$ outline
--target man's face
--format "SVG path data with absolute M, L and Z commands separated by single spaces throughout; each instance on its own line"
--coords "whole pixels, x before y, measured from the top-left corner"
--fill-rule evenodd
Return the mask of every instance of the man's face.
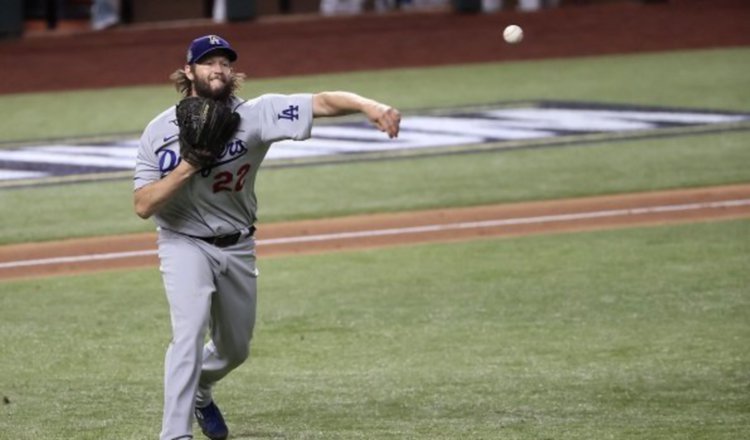
M 189 65 L 185 67 L 185 71 L 188 77 L 193 83 L 193 91 L 194 95 L 221 100 L 226 100 L 230 97 L 232 92 L 231 87 L 232 68 L 229 60 L 224 54 L 216 54 L 203 57 L 191 66 Z

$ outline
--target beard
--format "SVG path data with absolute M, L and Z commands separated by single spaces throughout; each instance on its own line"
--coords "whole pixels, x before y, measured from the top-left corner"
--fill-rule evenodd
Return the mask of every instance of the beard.
M 193 83 L 195 93 L 199 96 L 225 102 L 228 101 L 232 94 L 231 79 L 227 78 L 222 87 L 217 89 L 212 88 L 209 80 L 208 80 L 195 76 Z

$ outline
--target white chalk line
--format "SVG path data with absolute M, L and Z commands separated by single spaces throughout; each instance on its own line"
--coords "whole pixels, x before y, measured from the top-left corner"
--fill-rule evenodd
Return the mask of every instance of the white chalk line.
M 734 200 L 658 206 L 607 210 L 576 213 L 467 222 L 450 223 L 408 227 L 371 230 L 288 237 L 262 240 L 257 241 L 257 246 L 319 242 L 346 239 L 448 231 L 453 230 L 477 229 L 504 226 L 541 224 L 611 217 L 621 217 L 654 214 L 669 212 L 691 211 L 705 209 L 720 209 L 744 206 L 750 205 L 750 199 L 737 199 Z M 0 269 L 9 269 L 23 267 L 119 259 L 157 255 L 156 249 L 137 251 L 108 253 L 15 261 L 0 263 Z

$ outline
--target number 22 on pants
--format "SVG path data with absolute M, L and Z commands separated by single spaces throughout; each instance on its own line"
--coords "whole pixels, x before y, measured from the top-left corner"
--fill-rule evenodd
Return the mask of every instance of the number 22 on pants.
M 215 193 L 226 191 L 241 191 L 244 187 L 246 175 L 250 171 L 251 167 L 250 163 L 246 163 L 237 170 L 236 175 L 229 171 L 223 171 L 218 173 L 214 176 L 213 191 Z

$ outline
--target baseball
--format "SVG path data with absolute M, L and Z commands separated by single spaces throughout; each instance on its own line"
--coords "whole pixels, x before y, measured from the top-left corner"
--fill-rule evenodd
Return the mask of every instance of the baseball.
M 505 28 L 503 35 L 504 39 L 507 43 L 514 44 L 521 42 L 523 38 L 523 31 L 520 26 L 514 25 L 510 25 Z

